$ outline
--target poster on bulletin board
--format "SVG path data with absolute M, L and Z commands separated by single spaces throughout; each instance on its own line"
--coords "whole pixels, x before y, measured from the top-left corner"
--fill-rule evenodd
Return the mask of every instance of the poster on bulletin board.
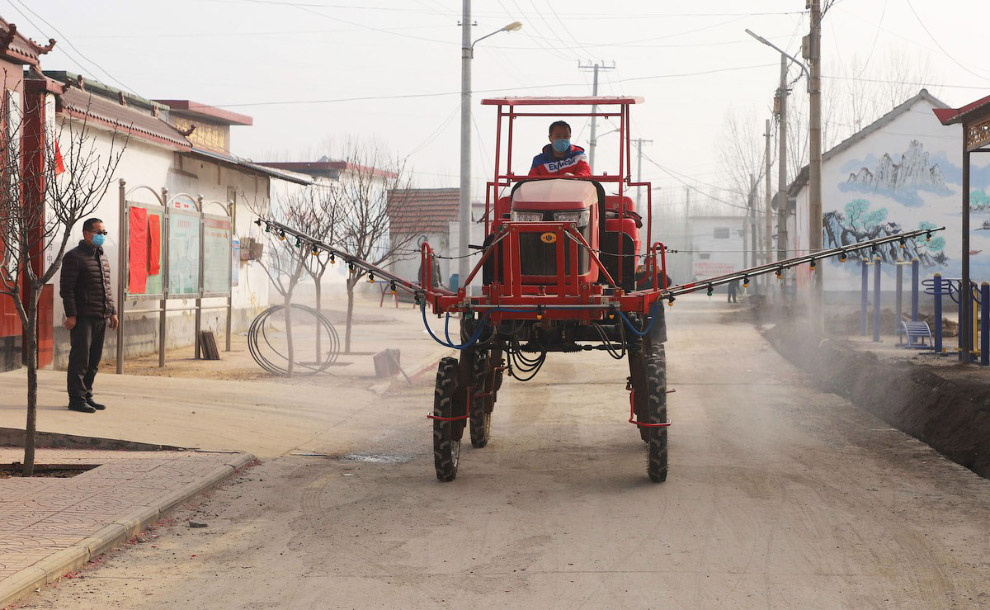
M 140 203 L 128 203 L 127 288 L 127 294 L 154 297 L 160 297 L 163 293 L 161 252 L 162 248 L 162 232 L 164 209 L 156 206 L 145 206 Z
M 197 296 L 199 291 L 199 259 L 200 245 L 199 214 L 170 209 L 168 216 L 168 297 L 184 297 L 188 298 Z
M 204 270 L 204 294 L 217 295 L 226 295 L 230 293 L 231 277 L 231 219 L 226 216 L 203 215 L 204 228 L 204 240 L 203 244 L 204 256 L 203 264 Z

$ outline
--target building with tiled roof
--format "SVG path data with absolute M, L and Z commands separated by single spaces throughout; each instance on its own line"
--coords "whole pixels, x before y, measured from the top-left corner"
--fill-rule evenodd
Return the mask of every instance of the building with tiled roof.
M 457 259 L 449 258 L 457 255 L 459 239 L 459 188 L 434 188 L 397 190 L 389 192 L 388 211 L 390 222 L 390 233 L 394 242 L 412 235 L 416 236 L 412 243 L 419 245 L 426 241 L 439 256 L 440 273 L 445 285 L 450 285 L 451 274 L 457 270 Z M 418 253 L 410 253 L 408 257 L 393 264 L 392 271 L 398 275 L 412 279 L 418 279 L 420 260 Z M 484 204 L 475 202 L 472 206 L 471 244 L 482 244 L 484 224 L 480 220 L 484 214 Z
M 67 173 L 75 171 L 72 160 L 79 151 L 78 133 L 85 127 L 87 144 L 98 148 L 106 160 L 108 151 L 121 154 L 111 185 L 91 215 L 104 219 L 110 234 L 104 247 L 110 260 L 117 261 L 125 242 L 130 245 L 126 273 L 115 263 L 113 271 L 113 292 L 125 296 L 125 309 L 143 307 L 139 300 L 167 294 L 172 299 L 194 298 L 201 285 L 204 292 L 219 293 L 206 286 L 219 286 L 222 293 L 231 280 L 233 328 L 244 326 L 268 303 L 268 278 L 261 267 L 232 253 L 222 257 L 203 255 L 209 262 L 200 283 L 198 277 L 198 242 L 193 234 L 173 233 L 171 226 L 157 234 L 169 241 L 163 257 L 154 263 L 154 273 L 135 273 L 134 254 L 147 265 L 144 242 L 137 244 L 125 226 L 134 226 L 133 208 L 122 218 L 118 179 L 123 183 L 126 201 L 146 211 L 147 216 L 163 218 L 162 195 L 167 208 L 191 215 L 201 208 L 202 213 L 230 219 L 205 219 L 214 252 L 217 238 L 234 248 L 238 238 L 252 235 L 255 210 L 266 210 L 275 184 L 311 185 L 311 177 L 252 163 L 230 152 L 230 126 L 251 126 L 252 118 L 188 100 L 153 101 L 68 72 L 42 72 L 29 55 L 45 49 L 5 34 L 0 20 L 0 49 L 17 47 L 17 61 L 27 62 L 7 71 L 23 78 L 23 87 L 30 101 L 17 106 L 24 109 L 25 150 L 39 149 L 37 142 L 51 138 L 42 126 L 54 124 Z M 61 301 L 48 292 L 41 299 L 42 318 L 53 322 L 39 331 L 41 365 L 65 363 L 68 351 L 68 334 L 60 325 L 64 317 Z M 157 336 L 157 314 L 120 316 L 127 326 L 124 357 L 143 354 L 161 342 Z M 188 345 L 194 336 L 192 317 L 171 308 L 183 308 L 175 301 L 170 301 L 164 345 Z M 202 328 L 224 328 L 225 310 L 214 307 L 201 312 Z M 8 359 L 15 365 L 19 347 L 0 332 L 0 369 Z M 81 223 L 72 229 L 71 243 L 81 237 Z M 0 324 L 6 316 L 7 304 L 0 300 Z M 153 222 L 159 231 L 170 221 Z M 204 296 L 204 306 L 216 305 Z M 161 272 L 168 266 L 172 273 Z
M 433 189 L 408 189 L 389 192 L 388 213 L 390 220 L 390 230 L 394 233 L 446 233 L 450 222 L 457 222 L 459 206 L 459 188 L 437 188 Z
M 24 176 L 21 195 L 26 206 L 43 206 L 43 184 L 38 178 L 42 173 L 36 169 L 44 166 L 44 153 L 38 145 L 37 133 L 42 125 L 40 108 L 37 101 L 42 93 L 26 91 L 23 75 L 26 70 L 38 72 L 41 56 L 49 52 L 56 44 L 51 39 L 45 47 L 21 35 L 15 25 L 0 18 L 0 70 L 4 82 L 0 92 L 0 118 L 4 124 L 5 133 L 19 135 L 21 142 L 14 150 L 20 151 L 23 168 L 34 176 Z M 0 371 L 20 366 L 21 360 L 22 324 L 14 302 L 9 296 L 0 295 Z M 51 362 L 52 329 L 47 327 L 39 331 L 40 361 L 43 365 Z M 10 109 L 19 109 L 15 116 L 6 116 Z M 40 260 L 35 263 L 36 270 L 42 264 Z M 7 148 L 8 154 L 12 148 Z

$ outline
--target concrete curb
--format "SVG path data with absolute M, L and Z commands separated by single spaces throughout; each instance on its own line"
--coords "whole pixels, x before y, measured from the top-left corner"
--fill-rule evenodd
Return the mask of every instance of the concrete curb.
M 230 456 L 234 459 L 215 469 L 202 478 L 155 502 L 155 506 L 141 506 L 102 528 L 92 535 L 69 547 L 60 550 L 46 558 L 0 581 L 0 609 L 4 609 L 17 600 L 47 584 L 60 580 L 64 575 L 81 567 L 91 560 L 125 542 L 156 522 L 183 501 L 213 487 L 256 459 L 252 454 L 242 453 Z

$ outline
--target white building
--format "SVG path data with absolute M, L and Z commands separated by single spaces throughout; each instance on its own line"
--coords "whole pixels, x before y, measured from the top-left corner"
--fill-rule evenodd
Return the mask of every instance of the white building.
M 690 243 L 692 278 L 672 278 L 676 282 L 698 281 L 717 276 L 728 274 L 745 269 L 744 236 L 744 216 L 691 216 L 688 221 L 688 227 Z
M 71 117 L 86 121 L 93 145 L 106 157 L 112 149 L 124 151 L 113 177 L 113 183 L 92 215 L 102 219 L 110 232 L 104 249 L 114 267 L 114 295 L 118 297 L 122 288 L 119 281 L 121 244 L 126 219 L 122 218 L 119 180 L 125 181 L 126 200 L 153 210 L 161 208 L 163 189 L 170 209 L 193 210 L 200 201 L 206 213 L 230 218 L 231 226 L 226 229 L 234 244 L 257 229 L 252 223 L 256 210 L 267 210 L 273 183 L 282 181 L 309 184 L 309 178 L 254 164 L 230 154 L 230 125 L 251 125 L 251 118 L 193 102 L 172 100 L 159 102 L 144 99 L 65 72 L 45 72 L 56 127 Z M 227 268 L 213 258 L 208 262 L 232 279 L 233 330 L 243 329 L 268 302 L 268 281 L 256 262 L 242 259 L 235 251 L 226 251 L 223 255 Z M 158 347 L 158 314 L 125 313 L 157 307 L 158 299 L 141 298 L 128 277 L 128 298 L 124 306 L 125 356 L 154 352 Z M 194 297 L 168 299 L 166 346 L 181 346 L 194 344 Z M 68 356 L 68 332 L 61 327 L 64 317 L 56 276 L 53 281 L 54 364 L 63 366 Z M 202 329 L 214 331 L 220 339 L 226 329 L 225 297 L 202 299 Z M 161 290 L 161 278 L 146 277 L 148 294 Z M 116 346 L 116 337 L 108 335 L 105 354 L 111 358 Z M 74 228 L 70 248 L 82 238 L 81 223 Z
M 830 248 L 905 231 L 946 226 L 945 231 L 934 234 L 930 241 L 917 240 L 902 250 L 897 243 L 880 248 L 885 291 L 894 289 L 895 260 L 919 257 L 922 278 L 930 278 L 936 271 L 948 279 L 961 276 L 961 199 L 962 135 L 960 126 L 943 127 L 932 111 L 947 106 L 922 89 L 918 94 L 824 154 L 822 171 L 824 247 Z M 971 239 L 971 276 L 977 282 L 990 279 L 990 162 L 974 155 L 971 181 L 973 228 Z M 855 257 L 850 256 L 844 265 L 834 258 L 823 265 L 825 289 L 833 301 L 861 290 L 861 266 Z M 789 189 L 797 201 L 793 249 L 803 251 L 808 245 L 808 170 L 806 166 Z M 798 286 L 807 286 L 810 271 L 804 266 L 797 270 Z

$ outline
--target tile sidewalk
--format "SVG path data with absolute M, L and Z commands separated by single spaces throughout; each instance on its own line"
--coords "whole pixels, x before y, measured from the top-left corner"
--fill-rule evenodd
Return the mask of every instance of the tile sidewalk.
M 176 505 L 220 482 L 255 459 L 250 453 L 234 452 L 162 451 L 157 452 L 39 449 L 35 458 L 38 464 L 98 464 L 97 467 L 70 478 L 0 478 L 0 609 L 44 584 L 55 581 L 150 526 Z M 23 449 L 0 446 L 0 464 L 23 460 Z

